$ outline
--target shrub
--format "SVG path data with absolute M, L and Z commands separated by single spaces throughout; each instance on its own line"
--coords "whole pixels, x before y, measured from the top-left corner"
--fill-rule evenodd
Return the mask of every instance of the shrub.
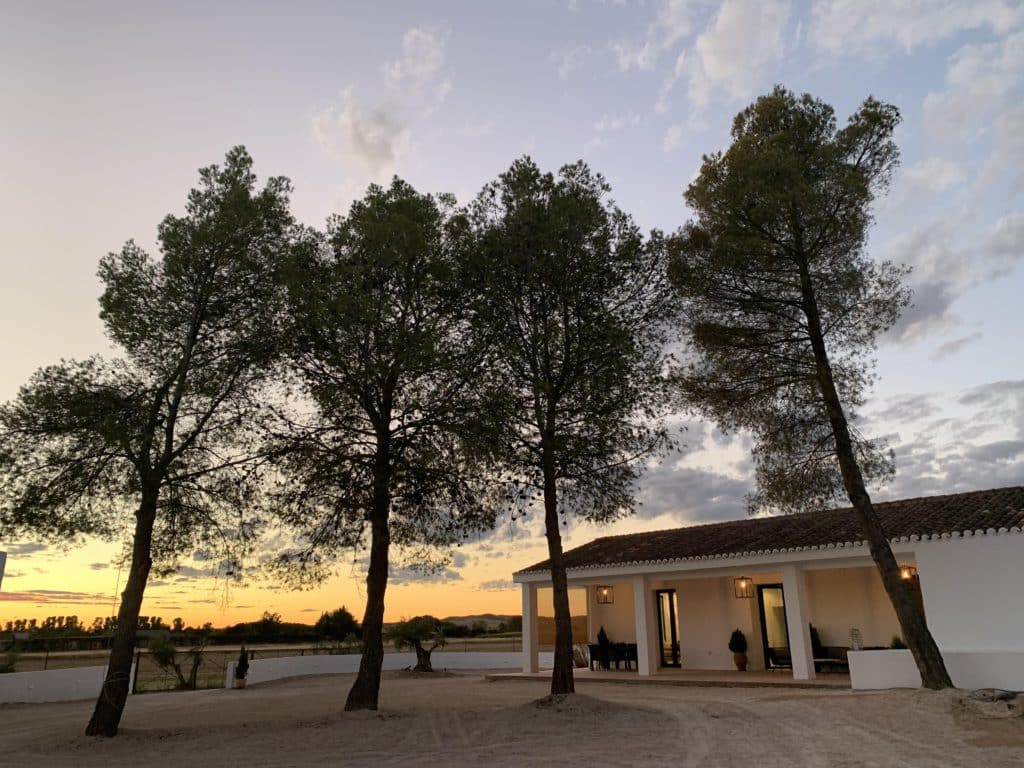
M 743 632 L 737 628 L 732 633 L 729 639 L 728 648 L 732 653 L 746 653 L 747 649 L 747 640 Z

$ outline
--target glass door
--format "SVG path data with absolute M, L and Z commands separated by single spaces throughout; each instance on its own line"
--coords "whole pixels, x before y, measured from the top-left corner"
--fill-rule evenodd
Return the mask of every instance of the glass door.
M 656 599 L 658 607 L 659 646 L 660 652 L 660 666 L 677 668 L 681 666 L 677 624 L 676 593 L 675 589 L 656 590 Z
M 789 667 L 791 663 L 783 588 L 781 584 L 758 585 L 758 595 L 764 653 L 766 668 L 781 667 Z

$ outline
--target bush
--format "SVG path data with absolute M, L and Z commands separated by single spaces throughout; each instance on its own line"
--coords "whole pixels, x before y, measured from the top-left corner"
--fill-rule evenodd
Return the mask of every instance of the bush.
M 746 653 L 747 649 L 747 640 L 743 632 L 737 628 L 732 633 L 728 642 L 728 649 L 734 653 Z
M 894 635 L 891 641 L 890 646 L 891 649 L 907 649 L 907 646 L 904 641 L 902 637 L 898 635 Z

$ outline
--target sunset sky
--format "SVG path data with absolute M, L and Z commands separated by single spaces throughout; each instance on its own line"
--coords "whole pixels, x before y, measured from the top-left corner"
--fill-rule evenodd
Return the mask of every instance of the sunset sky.
M 897 105 L 905 118 L 896 135 L 904 160 L 888 197 L 878 202 L 870 252 L 913 266 L 914 304 L 877 350 L 879 382 L 863 414 L 865 433 L 890 436 L 899 472 L 877 499 L 1024 484 L 1024 72 L 1024 2 L 997 0 L 652 1 L 287 3 L 225 2 L 0 2 L 0 211 L 0 401 L 9 400 L 39 365 L 110 351 L 97 315 L 97 259 L 132 238 L 152 251 L 158 222 L 169 212 L 180 212 L 199 167 L 220 161 L 232 145 L 245 144 L 261 177 L 286 174 L 295 186 L 293 209 L 300 221 L 317 226 L 362 194 L 368 184 L 400 175 L 423 192 L 454 192 L 463 203 L 524 153 L 549 170 L 582 157 L 612 183 L 614 199 L 645 228 L 676 229 L 689 218 L 682 194 L 705 154 L 726 147 L 734 113 L 777 83 L 833 103 L 841 121 L 869 94 Z M 685 449 L 650 470 L 640 486 L 638 515 L 603 529 L 575 524 L 567 531 L 567 548 L 601 535 L 741 517 L 750 480 L 749 442 L 686 418 Z M 511 522 L 455 551 L 451 566 L 428 581 L 398 566 L 393 572 L 385 617 L 519 611 L 510 573 L 545 557 L 540 519 Z M 204 561 L 186 562 L 177 575 L 151 581 L 142 614 L 221 624 L 258 618 L 265 609 L 308 623 L 342 603 L 361 617 L 363 568 L 350 553 L 334 579 L 314 590 L 293 593 L 265 580 L 230 585 Z M 26 540 L 0 542 L 9 555 L 0 593 L 0 619 L 76 614 L 86 622 L 114 611 L 123 576 L 114 562 L 121 545 L 87 542 L 68 551 Z

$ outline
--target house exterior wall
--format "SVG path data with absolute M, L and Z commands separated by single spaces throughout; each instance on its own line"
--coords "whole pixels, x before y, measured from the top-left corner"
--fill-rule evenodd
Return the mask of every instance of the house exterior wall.
M 606 583 L 613 588 L 613 604 L 600 604 L 593 600 L 590 604 L 594 612 L 590 622 L 592 635 L 587 641 L 596 644 L 599 629 L 603 626 L 611 642 L 636 642 L 635 607 L 632 582 L 627 581 Z M 587 589 L 593 591 L 597 585 L 588 585 Z
M 920 542 L 915 546 L 927 621 L 940 648 L 944 651 L 1024 651 L 1024 535 L 1016 533 Z
M 760 630 L 754 626 L 750 608 L 757 600 L 736 599 L 731 578 L 719 577 L 715 578 L 681 580 L 666 584 L 676 590 L 677 596 L 680 648 L 683 669 L 734 669 L 733 657 L 727 646 L 732 629 L 739 628 L 747 635 L 748 653 L 760 644 Z
M 860 630 L 864 646 L 889 646 L 894 635 L 902 635 L 896 615 L 875 566 L 864 567 L 806 571 L 806 575 L 811 625 L 815 627 L 824 646 L 849 646 L 849 632 L 852 627 Z

